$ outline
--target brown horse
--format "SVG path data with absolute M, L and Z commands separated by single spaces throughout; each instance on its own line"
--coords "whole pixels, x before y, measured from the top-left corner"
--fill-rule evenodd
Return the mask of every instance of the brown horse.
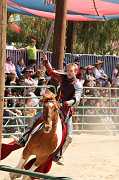
M 34 124 L 32 131 L 29 137 L 28 141 L 23 150 L 22 156 L 17 166 L 17 168 L 19 168 L 24 169 L 25 165 L 28 161 L 31 155 L 34 155 L 36 159 L 31 168 L 29 169 L 35 171 L 38 167 L 42 166 L 48 160 L 49 156 L 55 152 L 61 143 L 62 139 L 62 125 L 61 120 L 59 116 L 59 110 L 58 112 L 59 106 L 59 105 L 56 100 L 54 94 L 48 90 L 46 90 L 43 96 L 43 118 L 39 120 L 40 121 L 36 124 Z M 10 177 L 12 180 L 19 176 L 13 173 L 10 173 Z M 42 121 L 44 123 L 44 127 L 39 130 L 39 125 Z

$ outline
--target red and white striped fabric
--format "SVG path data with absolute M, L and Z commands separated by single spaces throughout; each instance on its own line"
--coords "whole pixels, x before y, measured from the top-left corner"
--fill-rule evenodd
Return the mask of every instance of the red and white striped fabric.
M 104 20 L 107 18 L 111 19 L 116 17 L 119 18 L 119 0 L 67 0 L 68 4 L 67 5 L 67 20 L 76 21 L 97 21 Z M 34 0 L 34 2 L 29 0 L 26 1 L 22 0 L 8 0 L 8 7 L 13 9 L 11 10 L 17 12 L 17 11 L 24 14 L 24 13 L 37 16 L 53 19 L 55 18 L 54 7 L 55 0 Z

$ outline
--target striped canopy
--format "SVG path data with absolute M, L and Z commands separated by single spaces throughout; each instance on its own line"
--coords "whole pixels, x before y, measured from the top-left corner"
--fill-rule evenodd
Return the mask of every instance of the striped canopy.
M 118 19 L 119 17 L 119 0 L 68 0 L 68 5 L 67 20 L 76 21 L 100 21 L 114 19 Z M 17 13 L 28 15 L 33 15 L 46 18 L 53 19 L 55 18 L 55 5 L 53 2 L 53 0 L 8 0 L 8 12 Z

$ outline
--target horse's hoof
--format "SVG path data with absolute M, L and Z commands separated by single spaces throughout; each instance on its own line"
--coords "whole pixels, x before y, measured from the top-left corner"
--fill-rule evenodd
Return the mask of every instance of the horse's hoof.
M 57 165 L 65 166 L 64 165 L 64 160 L 62 156 L 61 156 L 59 160 L 55 161 Z
M 19 174 L 13 173 L 9 173 L 10 179 L 12 180 L 16 180 L 14 179 L 18 178 L 22 176 Z
M 19 180 L 32 180 L 32 178 L 28 176 L 23 175 Z

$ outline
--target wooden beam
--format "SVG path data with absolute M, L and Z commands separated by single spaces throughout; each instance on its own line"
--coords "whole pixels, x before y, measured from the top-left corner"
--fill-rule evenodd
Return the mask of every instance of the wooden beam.
M 0 5 L 0 149 L 1 147 L 2 136 L 3 120 L 3 115 L 4 99 L 4 90 L 5 80 L 4 82 L 5 76 L 4 71 L 6 56 L 6 33 L 7 17 L 7 0 L 1 0 Z M 1 152 L 0 154 L 1 156 Z
M 67 6 L 67 0 L 56 0 L 56 15 L 55 19 L 54 34 L 53 50 L 52 63 L 53 67 L 55 67 L 57 69 L 63 69 L 64 55 L 65 42 L 66 28 L 66 22 Z

